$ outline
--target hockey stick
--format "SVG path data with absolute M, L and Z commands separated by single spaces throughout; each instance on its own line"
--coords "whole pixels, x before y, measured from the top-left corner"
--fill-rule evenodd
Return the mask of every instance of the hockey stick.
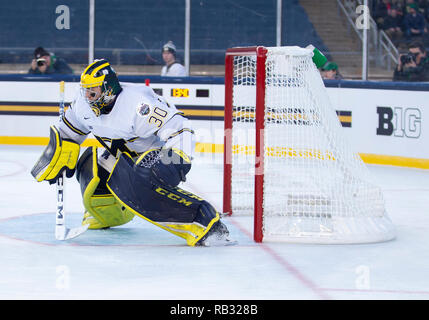
M 78 236 L 84 232 L 88 229 L 89 225 L 86 225 L 70 229 L 65 227 L 64 206 L 64 171 L 58 178 L 56 182 L 57 196 L 56 222 L 55 233 L 55 238 L 58 240 L 66 240 L 74 238 Z M 59 116 L 59 122 L 63 121 L 64 111 L 64 81 L 60 81 L 60 93 Z

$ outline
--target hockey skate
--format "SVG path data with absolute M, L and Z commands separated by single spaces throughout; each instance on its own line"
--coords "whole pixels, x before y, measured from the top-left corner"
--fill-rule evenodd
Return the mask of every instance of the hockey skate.
M 229 238 L 229 232 L 226 226 L 220 220 L 215 223 L 212 227 L 194 246 L 228 246 L 237 244 L 238 242 Z

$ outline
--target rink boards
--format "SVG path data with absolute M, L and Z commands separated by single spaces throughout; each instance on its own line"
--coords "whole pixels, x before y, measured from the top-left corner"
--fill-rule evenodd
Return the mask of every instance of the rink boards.
M 342 132 L 349 141 L 354 150 L 359 153 L 365 162 L 423 168 L 429 168 L 429 134 L 425 124 L 429 116 L 429 84 L 356 81 L 324 81 L 329 97 L 342 127 Z M 2 75 L 0 79 L 0 144 L 42 145 L 47 143 L 50 125 L 55 124 L 58 118 L 59 80 L 65 80 L 65 100 L 67 106 L 79 92 L 79 77 L 75 75 L 56 77 L 30 77 L 26 75 Z M 197 77 L 175 78 L 125 76 L 120 78 L 121 82 L 134 83 L 131 85 L 144 85 L 148 79 L 151 87 L 168 101 L 175 104 L 191 121 L 196 134 L 196 151 L 207 153 L 223 153 L 224 82 L 221 77 Z M 88 139 L 87 145 L 95 143 L 95 139 Z

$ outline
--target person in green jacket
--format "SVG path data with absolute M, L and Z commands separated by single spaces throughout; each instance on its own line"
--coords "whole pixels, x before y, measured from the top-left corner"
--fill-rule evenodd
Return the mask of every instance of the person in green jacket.
M 34 52 L 34 58 L 31 63 L 31 66 L 28 72 L 30 74 L 70 74 L 74 72 L 70 67 L 65 61 L 64 59 L 58 57 L 54 54 L 47 51 L 42 47 L 37 47 Z

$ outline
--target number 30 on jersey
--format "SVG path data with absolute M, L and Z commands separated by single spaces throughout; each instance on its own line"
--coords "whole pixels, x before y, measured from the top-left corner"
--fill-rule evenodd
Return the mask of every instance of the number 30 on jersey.
M 158 107 L 155 107 L 152 114 L 148 119 L 148 122 L 152 124 L 154 124 L 158 127 L 160 127 L 163 125 L 165 117 L 168 115 L 168 112 Z

